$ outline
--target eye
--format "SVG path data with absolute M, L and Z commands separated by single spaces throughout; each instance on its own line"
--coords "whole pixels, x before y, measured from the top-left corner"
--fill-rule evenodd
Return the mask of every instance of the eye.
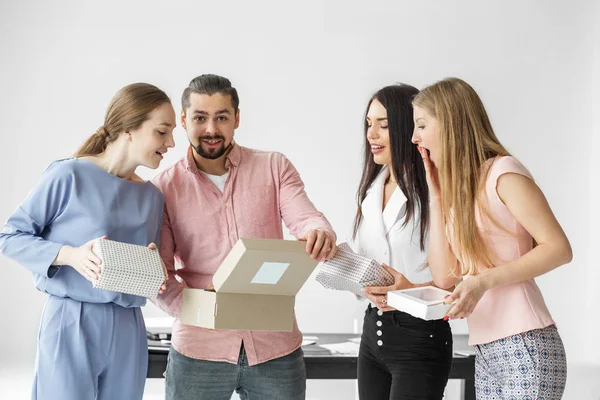
M 423 125 L 417 127 L 417 128 L 422 130 L 423 128 L 424 130 L 425 126 L 421 126 Z
M 218 119 L 216 120 L 221 121 L 227 121 L 227 117 L 223 116 L 220 116 L 216 118 Z
M 168 133 L 166 132 L 158 131 L 159 134 L 162 135 L 164 135 Z
M 195 118 L 194 116 L 194 121 L 201 122 L 205 121 L 205 117 L 200 116 L 196 116 Z
M 388 125 L 381 125 L 381 128 L 384 129 L 388 129 Z

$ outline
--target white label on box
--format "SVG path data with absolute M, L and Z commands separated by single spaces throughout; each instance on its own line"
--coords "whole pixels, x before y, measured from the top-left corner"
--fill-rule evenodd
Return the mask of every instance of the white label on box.
M 289 266 L 289 263 L 269 262 L 264 262 L 250 283 L 261 284 L 277 284 Z

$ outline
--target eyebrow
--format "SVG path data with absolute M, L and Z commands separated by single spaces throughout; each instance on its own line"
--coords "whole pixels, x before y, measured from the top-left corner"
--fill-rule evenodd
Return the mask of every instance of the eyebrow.
M 418 119 L 417 117 L 415 121 L 424 120 L 424 121 L 426 120 L 422 117 L 418 117 Z
M 386 117 L 379 117 L 381 118 L 376 118 L 377 121 L 384 121 L 389 119 Z M 371 119 L 367 116 L 366 118 L 369 120 Z
M 216 115 L 223 114 L 227 114 L 231 115 L 231 112 L 227 109 L 222 109 L 220 110 L 219 110 L 215 113 Z M 198 114 L 202 115 L 207 116 L 210 114 L 205 111 L 199 110 L 194 110 L 193 114 Z
M 167 122 L 163 122 L 158 125 L 164 125 L 168 127 L 173 127 L 173 125 Z

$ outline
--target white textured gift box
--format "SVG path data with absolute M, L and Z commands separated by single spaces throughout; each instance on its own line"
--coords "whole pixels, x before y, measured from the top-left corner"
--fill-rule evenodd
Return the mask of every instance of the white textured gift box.
M 102 261 L 100 278 L 92 285 L 96 288 L 135 295 L 155 299 L 165 278 L 160 256 L 158 250 L 152 250 L 145 246 L 129 244 L 105 239 L 97 239 L 93 246 L 93 251 Z
M 368 286 L 388 286 L 394 284 L 394 279 L 392 275 L 381 266 L 381 264 L 374 260 L 354 253 L 347 243 L 343 243 L 339 245 L 335 256 L 329 260 L 319 263 L 319 272 L 316 277 L 317 281 L 327 288 L 351 292 L 360 297 L 364 297 L 362 288 Z
M 396 309 L 396 310 L 405 312 L 415 317 L 427 320 L 431 320 L 442 319 L 453 305 L 443 303 L 445 297 L 451 294 L 451 292 L 432 286 L 423 287 L 392 291 L 388 292 L 387 299 L 387 305 Z

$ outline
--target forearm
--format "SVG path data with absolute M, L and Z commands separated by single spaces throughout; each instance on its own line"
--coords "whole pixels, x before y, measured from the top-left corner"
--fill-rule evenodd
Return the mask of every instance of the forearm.
M 567 242 L 567 245 L 543 244 L 539 245 L 524 255 L 513 261 L 498 267 L 488 269 L 480 273 L 480 279 L 484 286 L 488 290 L 497 287 L 508 285 L 529 280 L 542 275 L 554 269 L 571 261 L 572 256 L 570 247 Z
M 427 253 L 429 267 L 431 271 L 435 285 L 441 288 L 446 288 L 454 285 L 458 281 L 457 271 L 458 261 L 453 252 L 447 240 L 440 202 L 436 200 L 430 203 L 430 220 L 428 249 Z

